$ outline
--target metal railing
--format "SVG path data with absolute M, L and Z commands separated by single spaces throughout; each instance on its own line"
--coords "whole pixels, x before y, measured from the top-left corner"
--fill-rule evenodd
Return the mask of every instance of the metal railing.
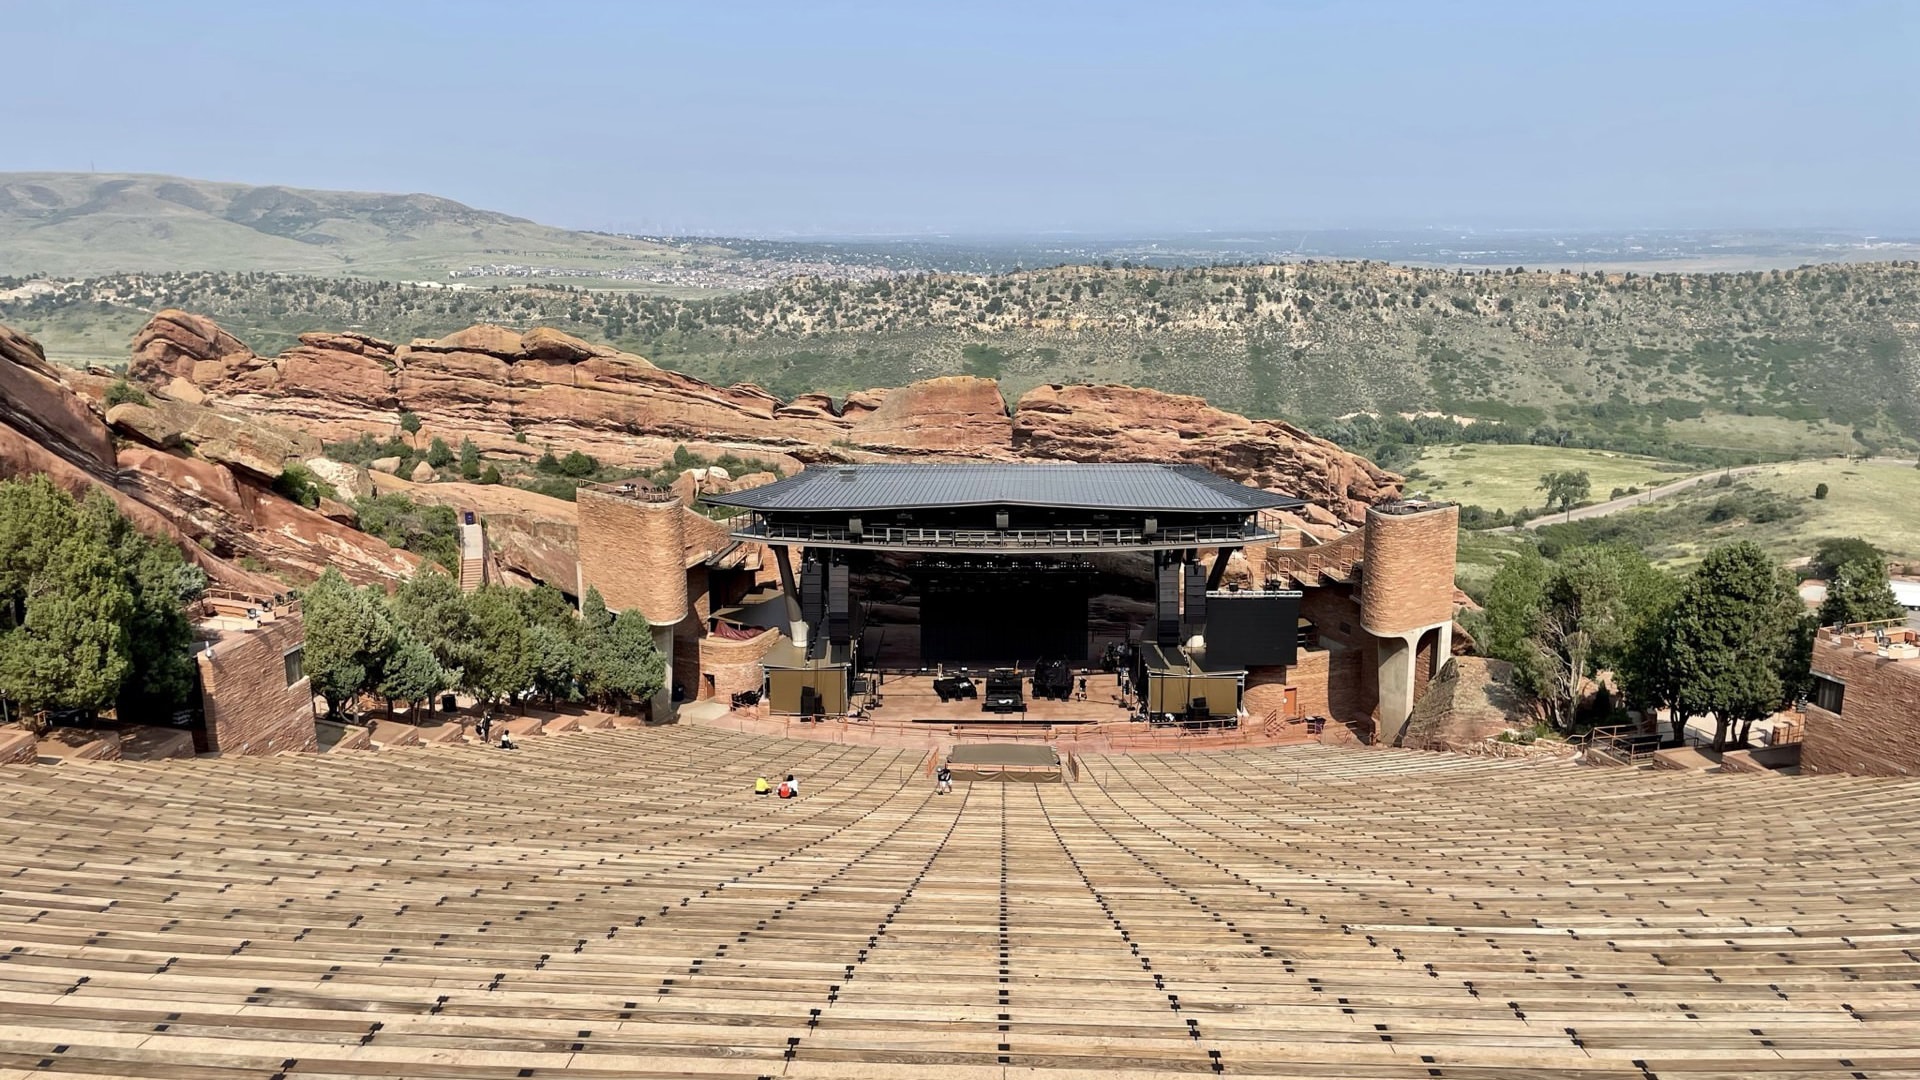
M 972 529 L 884 526 L 869 527 L 856 532 L 844 527 L 782 523 L 757 519 L 733 531 L 737 539 L 823 544 L 862 544 L 880 547 L 918 547 L 947 549 L 1052 548 L 1067 550 L 1153 546 L 1205 546 L 1256 542 L 1278 538 L 1252 524 L 1162 527 L 1152 532 L 1126 528 Z
M 678 501 L 678 495 L 670 489 L 656 487 L 643 481 L 629 481 L 581 484 L 580 488 L 598 493 L 643 503 L 662 504 Z

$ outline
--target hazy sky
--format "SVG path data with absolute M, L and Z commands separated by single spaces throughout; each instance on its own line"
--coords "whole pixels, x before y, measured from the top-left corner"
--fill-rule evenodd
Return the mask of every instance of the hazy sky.
M 772 3 L 380 2 L 110 3 L 10 0 L 0 3 L 0 170 L 140 171 L 297 186 L 428 192 L 569 227 L 729 233 L 1144 231 L 1349 226 L 1636 226 L 1823 225 L 1886 230 L 1920 225 L 1920 3 L 1824 0 L 1532 2 L 1016 3 Z

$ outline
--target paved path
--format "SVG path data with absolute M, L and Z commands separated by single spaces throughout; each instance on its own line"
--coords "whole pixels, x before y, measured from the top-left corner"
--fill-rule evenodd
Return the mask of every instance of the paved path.
M 1516 528 L 1535 529 L 1543 526 L 1604 516 L 1670 496 L 1711 481 L 1715 482 L 1724 475 L 1735 479 L 1793 462 L 1771 462 L 1763 464 L 1716 470 L 1690 475 L 1635 494 L 1575 508 L 1568 512 L 1555 513 L 1531 519 L 1519 526 L 1506 526 L 1490 530 L 1497 533 L 1513 532 Z M 1854 459 L 1857 464 L 1893 465 L 1913 467 L 1915 460 L 1877 457 L 1868 459 Z M 1850 459 L 1833 458 L 1820 460 L 1842 461 Z

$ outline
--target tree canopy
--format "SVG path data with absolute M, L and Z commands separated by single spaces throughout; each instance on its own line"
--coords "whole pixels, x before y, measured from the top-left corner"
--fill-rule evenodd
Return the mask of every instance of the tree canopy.
M 78 501 L 43 475 L 24 480 L 0 482 L 0 698 L 28 717 L 66 709 L 93 713 L 116 708 L 122 715 L 158 718 L 171 713 L 192 693 L 192 626 L 182 607 L 203 593 L 206 578 L 171 543 L 139 533 L 102 492 Z

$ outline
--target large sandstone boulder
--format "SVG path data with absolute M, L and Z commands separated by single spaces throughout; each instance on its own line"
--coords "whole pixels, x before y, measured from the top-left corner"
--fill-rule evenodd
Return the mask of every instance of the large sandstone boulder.
M 287 462 L 318 455 L 322 447 L 313 436 L 233 416 L 208 407 L 155 397 L 144 405 L 129 402 L 114 406 L 107 414 L 108 422 L 116 429 L 148 445 L 163 449 L 189 449 L 199 456 L 237 468 L 270 481 L 280 476 Z
M 995 381 L 971 376 L 949 376 L 922 381 L 889 392 L 879 406 L 853 423 L 849 437 L 864 448 L 892 453 L 915 455 L 929 454 L 977 457 L 1005 457 L 1010 442 L 1011 424 L 1005 400 Z
M 354 500 L 364 498 L 372 494 L 374 489 L 367 470 L 355 465 L 323 457 L 314 457 L 306 460 L 305 465 L 316 478 L 332 486 L 343 499 Z
M 416 484 L 427 484 L 433 480 L 435 473 L 434 468 L 424 459 L 417 461 L 410 474 L 411 481 Z
M 155 388 L 164 387 L 176 376 L 196 385 L 219 381 L 229 364 L 243 365 L 255 358 L 252 351 L 209 319 L 175 309 L 166 309 L 156 314 L 134 339 L 129 377 Z
M 1202 398 L 1128 386 L 1045 386 L 1036 387 L 1019 400 L 1012 423 L 1012 447 L 1021 457 L 1078 461 L 1153 461 L 1193 463 L 1261 488 L 1285 492 L 1320 504 L 1345 521 L 1360 523 L 1369 505 L 1398 494 L 1401 478 L 1334 444 L 1283 422 L 1250 419 L 1211 406 Z

